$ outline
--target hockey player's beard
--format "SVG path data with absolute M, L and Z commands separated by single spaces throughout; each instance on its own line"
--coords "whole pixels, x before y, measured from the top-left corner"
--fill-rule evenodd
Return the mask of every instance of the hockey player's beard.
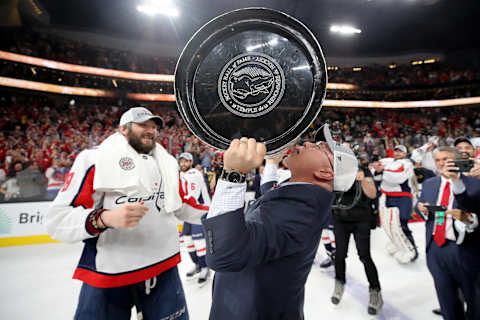
M 469 156 L 471 155 L 467 152 L 460 152 L 461 156 L 461 159 L 468 159 L 472 157 L 474 156 Z
M 182 172 L 187 172 L 190 168 L 191 170 L 192 166 L 185 165 L 181 166 L 183 165 L 180 165 L 180 168 Z
M 129 143 L 138 153 L 148 154 L 149 153 L 155 148 L 155 141 L 153 135 L 151 138 L 153 141 L 152 145 L 148 145 L 144 144 L 141 140 L 142 136 L 139 136 L 135 135 L 131 129 L 129 129 L 126 136 Z M 145 135 L 143 136 L 148 137 L 149 136 Z

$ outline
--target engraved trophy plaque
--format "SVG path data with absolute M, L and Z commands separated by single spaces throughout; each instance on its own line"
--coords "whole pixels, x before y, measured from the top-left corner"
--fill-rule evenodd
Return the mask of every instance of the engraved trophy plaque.
M 247 8 L 226 13 L 212 20 L 199 29 L 189 41 L 180 56 L 175 73 L 175 92 L 178 109 L 189 129 L 204 142 L 219 149 L 226 150 L 232 139 L 244 136 L 254 138 L 265 143 L 268 155 L 274 155 L 295 141 L 309 126 L 318 115 L 326 92 L 327 76 L 325 60 L 320 46 L 313 34 L 299 21 L 283 13 L 274 10 L 262 8 Z

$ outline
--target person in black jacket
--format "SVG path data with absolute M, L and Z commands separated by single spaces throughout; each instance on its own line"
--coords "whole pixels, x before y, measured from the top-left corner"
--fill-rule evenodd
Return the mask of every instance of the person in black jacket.
M 369 285 L 370 299 L 368 307 L 368 313 L 374 315 L 380 311 L 383 303 L 377 269 L 372 259 L 370 251 L 370 232 L 371 226 L 376 224 L 377 215 L 373 214 L 371 204 L 377 193 L 371 172 L 365 167 L 360 167 L 356 179 L 356 183 L 347 192 L 342 195 L 342 199 L 338 208 L 333 209 L 334 231 L 336 242 L 335 277 L 335 288 L 331 300 L 333 304 L 338 304 L 342 297 L 346 280 L 345 275 L 346 265 L 345 260 L 347 256 L 350 235 L 353 234 L 359 257 L 364 266 Z

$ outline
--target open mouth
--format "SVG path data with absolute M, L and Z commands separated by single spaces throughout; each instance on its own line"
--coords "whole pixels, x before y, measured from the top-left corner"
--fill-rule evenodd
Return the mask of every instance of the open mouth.
M 150 138 L 144 138 L 143 137 L 142 142 L 144 145 L 148 145 L 149 146 L 154 144 L 154 140 Z

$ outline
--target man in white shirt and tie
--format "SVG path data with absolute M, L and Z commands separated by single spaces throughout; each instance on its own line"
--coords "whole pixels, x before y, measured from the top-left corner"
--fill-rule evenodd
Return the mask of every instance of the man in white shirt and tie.
M 444 319 L 473 319 L 470 308 L 465 311 L 462 301 L 458 298 L 458 288 L 462 291 L 467 305 L 472 304 L 473 290 L 473 284 L 468 278 L 462 266 L 464 262 L 459 259 L 459 245 L 463 240 L 468 230 L 463 222 L 454 219 L 450 212 L 458 207 L 453 194 L 455 186 L 444 169 L 447 162 L 459 157 L 457 150 L 450 147 L 440 147 L 434 153 L 434 158 L 437 169 L 442 175 L 431 178 L 424 181 L 421 195 L 415 208 L 416 211 L 421 213 L 427 217 L 426 228 L 426 246 L 427 266 L 433 277 L 436 291 Z

